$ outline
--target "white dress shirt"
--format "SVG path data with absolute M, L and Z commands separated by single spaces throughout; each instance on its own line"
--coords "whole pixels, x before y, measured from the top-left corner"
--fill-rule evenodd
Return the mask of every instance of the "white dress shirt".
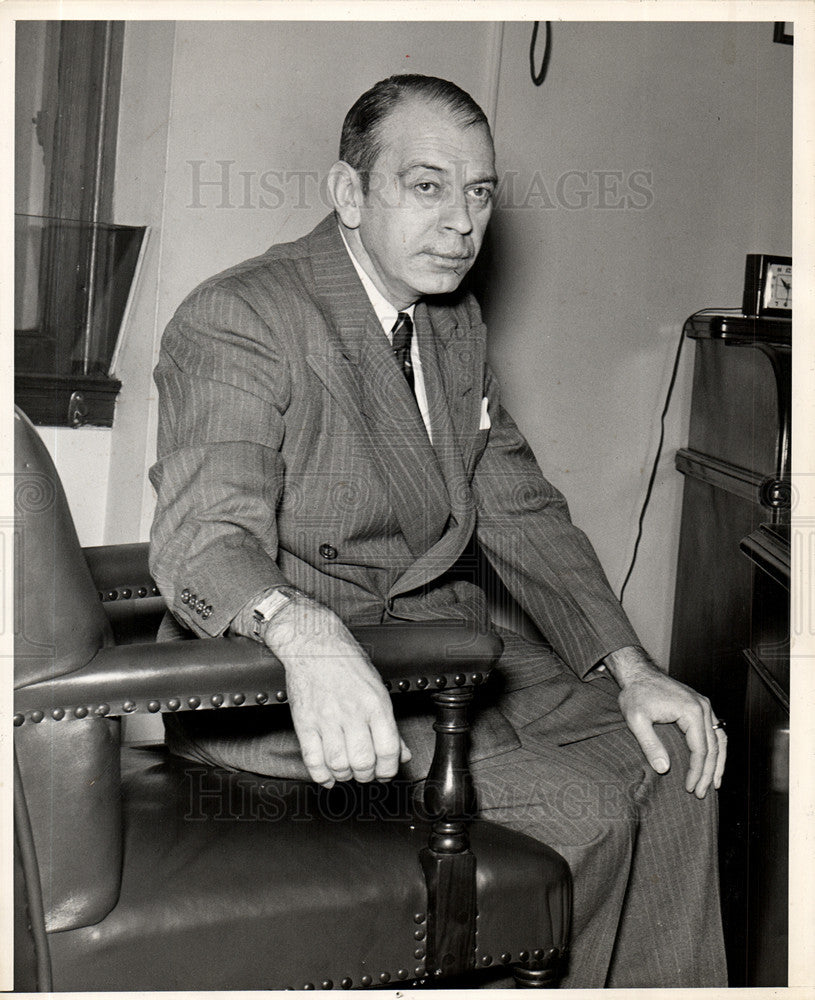
M 392 330 L 400 311 L 408 314 L 413 322 L 414 317 L 415 303 L 402 310 L 397 310 L 380 292 L 355 257 L 340 227 L 340 233 L 348 253 L 385 334 L 392 344 Z M 414 328 L 414 334 L 412 338 L 410 355 L 414 381 L 414 389 L 420 413 L 432 444 L 432 434 L 429 416 L 429 410 L 418 343 Z

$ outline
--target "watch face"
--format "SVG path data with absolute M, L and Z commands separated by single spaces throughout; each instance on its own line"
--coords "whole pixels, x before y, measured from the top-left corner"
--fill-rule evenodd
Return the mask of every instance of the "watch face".
M 768 263 L 766 276 L 765 287 L 764 307 L 769 309 L 792 310 L 792 265 L 786 264 Z

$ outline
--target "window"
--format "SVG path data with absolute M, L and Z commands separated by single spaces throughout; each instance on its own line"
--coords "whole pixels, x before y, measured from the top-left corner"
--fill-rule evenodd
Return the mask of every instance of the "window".
M 35 423 L 79 426 L 84 423 L 111 426 L 119 383 L 111 374 L 117 338 L 146 230 L 112 225 L 111 218 L 124 23 L 108 21 L 18 21 L 17 26 L 16 92 L 17 96 L 15 183 L 15 398 Z

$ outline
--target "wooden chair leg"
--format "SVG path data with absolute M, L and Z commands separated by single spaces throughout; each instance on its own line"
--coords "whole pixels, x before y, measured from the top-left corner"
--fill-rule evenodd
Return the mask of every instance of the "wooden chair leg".
M 521 966 L 517 965 L 512 967 L 512 972 L 517 988 L 558 988 L 561 971 L 561 954 L 557 948 L 550 948 L 540 961 L 535 961 L 532 967 Z
M 467 758 L 469 726 L 466 713 L 473 696 L 472 689 L 454 689 L 434 693 L 432 697 L 437 709 L 437 718 L 434 726 L 437 736 L 435 754 L 424 788 L 424 807 L 433 824 L 428 846 L 419 853 L 425 876 L 428 896 L 426 967 L 432 976 L 461 974 L 474 967 L 476 897 L 476 861 L 469 848 L 468 824 L 475 811 L 475 794 Z

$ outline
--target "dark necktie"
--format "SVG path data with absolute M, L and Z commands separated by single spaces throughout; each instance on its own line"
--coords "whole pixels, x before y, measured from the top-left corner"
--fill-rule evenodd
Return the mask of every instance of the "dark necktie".
M 412 392 L 415 397 L 414 376 L 410 356 L 413 327 L 412 319 L 407 313 L 399 312 L 395 323 L 392 329 L 392 346 L 393 352 Z

